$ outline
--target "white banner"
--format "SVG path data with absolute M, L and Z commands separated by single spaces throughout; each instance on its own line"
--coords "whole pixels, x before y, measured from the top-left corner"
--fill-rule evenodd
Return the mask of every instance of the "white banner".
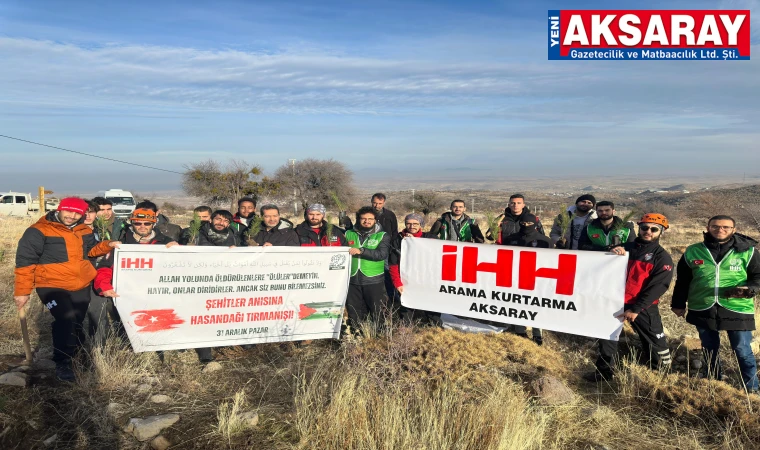
M 114 301 L 135 352 L 190 348 L 211 347 L 339 337 L 349 280 L 350 259 L 347 247 L 246 247 L 242 248 L 179 246 L 168 248 L 157 245 L 123 245 L 116 251 L 114 265 L 114 287 L 119 296 Z
M 599 338 L 617 340 L 622 328 L 622 322 L 615 316 L 622 315 L 628 258 L 603 252 L 559 250 L 477 244 L 414 238 L 405 238 L 402 243 L 401 276 L 405 288 L 400 302 L 408 308 L 452 314 L 465 317 L 519 325 Z

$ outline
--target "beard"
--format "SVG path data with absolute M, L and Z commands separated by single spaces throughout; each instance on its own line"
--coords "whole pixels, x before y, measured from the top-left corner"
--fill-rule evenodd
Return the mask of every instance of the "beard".
M 591 206 L 585 205 L 576 205 L 576 209 L 581 212 L 584 213 L 586 213 L 591 210 Z
M 604 221 L 605 220 L 611 220 L 613 217 L 613 215 L 598 215 L 599 219 Z

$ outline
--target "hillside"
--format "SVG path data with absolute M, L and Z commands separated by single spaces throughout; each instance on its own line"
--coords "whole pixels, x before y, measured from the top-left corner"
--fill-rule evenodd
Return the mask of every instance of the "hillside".
M 379 328 L 368 324 L 360 338 L 297 344 L 287 343 L 216 349 L 216 364 L 201 368 L 194 352 L 167 351 L 163 363 L 155 353 L 133 354 L 112 338 L 104 351 L 80 354 L 77 384 L 67 385 L 56 382 L 51 368 L 50 316 L 33 297 L 29 320 L 37 361 L 31 367 L 19 368 L 23 353 L 17 316 L 11 301 L 15 244 L 31 220 L 0 220 L 0 294 L 5 298 L 0 315 L 0 374 L 15 370 L 27 373 L 27 387 L 0 386 L 0 445 L 4 448 L 99 448 L 142 449 L 149 448 L 246 449 L 540 449 L 727 449 L 754 448 L 760 431 L 760 397 L 744 395 L 734 360 L 724 347 L 728 379 L 726 383 L 696 379 L 700 351 L 695 329 L 669 312 L 669 294 L 662 299 L 661 311 L 676 364 L 670 373 L 655 373 L 635 363 L 638 339 L 627 327 L 620 346 L 626 361 L 615 382 L 594 385 L 580 379 L 582 374 L 592 369 L 596 350 L 592 339 L 547 332 L 544 347 L 510 334 L 477 335 L 390 322 Z M 674 257 L 702 235 L 698 223 L 676 222 L 663 241 Z M 144 436 L 128 425 L 130 420 L 160 415 L 167 421 L 159 439 L 137 440 Z

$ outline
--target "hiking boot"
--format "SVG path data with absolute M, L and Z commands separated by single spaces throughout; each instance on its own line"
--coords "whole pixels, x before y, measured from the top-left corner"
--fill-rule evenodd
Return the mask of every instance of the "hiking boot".
M 75 374 L 70 363 L 61 363 L 56 365 L 56 377 L 59 381 L 68 382 L 75 382 L 76 378 Z
M 535 342 L 538 346 L 542 346 L 543 344 L 543 338 L 538 336 L 534 336 L 533 338 L 534 344 Z
M 604 373 L 597 370 L 588 373 L 583 375 L 583 379 L 589 382 L 598 383 L 604 381 L 611 381 L 613 378 L 613 374 L 610 372 L 606 372 Z

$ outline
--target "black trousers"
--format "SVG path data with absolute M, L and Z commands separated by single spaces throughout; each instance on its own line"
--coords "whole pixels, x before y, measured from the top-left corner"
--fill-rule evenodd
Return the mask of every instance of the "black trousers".
M 631 322 L 631 326 L 638 335 L 642 345 L 642 351 L 649 361 L 650 367 L 655 368 L 669 366 L 672 362 L 663 327 L 658 305 L 653 305 L 639 313 L 635 321 Z M 599 354 L 596 364 L 597 370 L 606 375 L 612 374 L 612 369 L 617 363 L 617 357 L 618 342 L 609 340 L 599 340 Z
M 357 330 L 360 323 L 369 319 L 377 320 L 388 306 L 388 299 L 384 282 L 367 285 L 360 285 L 350 284 L 347 297 L 346 304 L 349 325 L 353 330 Z
M 37 288 L 37 293 L 43 304 L 50 312 L 54 318 L 52 325 L 53 359 L 57 364 L 68 363 L 78 350 L 84 341 L 83 323 L 90 301 L 90 285 L 78 291 L 70 291 L 54 288 Z
M 93 347 L 100 347 L 104 345 L 107 337 L 111 331 L 111 318 L 116 322 L 115 309 L 112 299 L 98 295 L 93 289 L 90 289 L 90 303 L 86 313 L 88 321 L 88 325 L 87 329 L 90 342 Z

